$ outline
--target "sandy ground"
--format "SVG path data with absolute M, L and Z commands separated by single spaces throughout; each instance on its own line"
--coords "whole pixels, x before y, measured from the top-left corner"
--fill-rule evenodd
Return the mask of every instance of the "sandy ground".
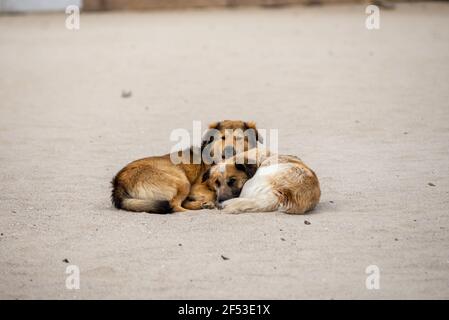
M 325 298 L 449 298 L 449 18 L 448 3 L 402 4 L 394 11 L 381 11 L 381 30 L 369 32 L 364 26 L 364 6 L 301 7 L 278 9 L 207 10 L 176 12 L 82 14 L 80 32 L 66 31 L 63 14 L 0 16 L 0 297 L 10 299 L 65 298 Z M 291 216 L 279 213 L 228 215 L 209 210 L 169 215 L 136 214 L 112 209 L 109 199 L 111 177 L 125 164 L 140 157 L 167 153 L 173 145 L 168 136 L 174 128 L 192 129 L 192 120 L 201 120 L 204 126 L 210 121 L 229 118 L 254 119 L 261 128 L 279 128 L 280 152 L 299 155 L 318 173 L 322 186 L 322 200 L 315 212 L 306 216 Z M 74 264 L 81 269 L 81 289 L 66 290 L 66 266 Z M 380 290 L 367 290 L 365 268 L 376 264 L 380 271 Z M 131 98 L 121 98 L 121 90 L 132 90 Z

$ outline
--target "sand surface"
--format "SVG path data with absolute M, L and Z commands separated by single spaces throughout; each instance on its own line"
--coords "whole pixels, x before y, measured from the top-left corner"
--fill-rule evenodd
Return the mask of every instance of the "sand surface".
M 381 30 L 370 31 L 365 28 L 364 5 L 265 9 L 211 10 L 141 13 L 82 13 L 80 31 L 67 31 L 63 14 L 0 16 L 0 298 L 12 299 L 47 298 L 247 298 L 262 299 L 333 298 L 449 298 L 449 4 L 445 3 L 403 4 L 393 11 L 381 11 Z M 254 119 L 261 128 L 279 129 L 279 152 L 299 155 L 320 177 L 323 198 L 314 213 L 306 216 L 291 216 L 280 213 L 226 215 L 211 209 L 170 215 L 135 214 L 113 209 L 109 199 L 111 177 L 125 164 L 137 158 L 167 153 L 174 144 L 169 138 L 173 128 L 192 129 L 192 120 L 200 120 L 204 125 L 218 119 Z M 79 290 L 66 290 L 66 266 L 78 265 L 82 284 Z M 380 290 L 367 290 L 365 268 L 376 264 L 380 271 Z M 121 98 L 122 90 L 132 90 L 132 97 Z

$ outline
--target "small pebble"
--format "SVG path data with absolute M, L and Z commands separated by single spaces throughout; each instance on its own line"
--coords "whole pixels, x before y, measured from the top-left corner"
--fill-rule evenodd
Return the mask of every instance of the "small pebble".
M 221 258 L 224 260 L 229 260 L 229 258 L 223 255 L 221 255 Z
M 69 263 L 69 260 L 66 258 L 62 260 L 62 262 L 67 263 Z
M 122 90 L 121 96 L 123 97 L 121 98 L 127 98 L 131 97 L 132 93 L 132 91 Z
M 429 181 L 428 185 L 433 187 L 436 186 L 436 185 L 430 182 Z
M 312 224 L 308 221 L 306 220 L 305 219 L 304 224 L 308 225 Z

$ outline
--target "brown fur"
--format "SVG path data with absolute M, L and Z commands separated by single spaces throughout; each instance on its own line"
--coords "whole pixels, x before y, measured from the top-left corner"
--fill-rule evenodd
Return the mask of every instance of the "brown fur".
M 315 208 L 316 205 L 319 201 L 321 194 L 319 182 L 318 178 L 313 170 L 303 163 L 299 158 L 292 156 L 279 156 L 278 163 L 289 163 L 294 165 L 287 170 L 279 173 L 271 180 L 272 189 L 279 199 L 279 205 L 285 213 L 296 214 L 303 214 Z M 261 166 L 266 166 L 270 164 L 270 159 L 267 159 Z
M 255 122 L 245 122 L 230 120 L 224 120 L 224 121 L 212 123 L 209 127 L 209 131 L 205 134 L 203 143 L 208 146 L 207 151 L 211 150 L 209 153 L 216 163 L 233 156 L 239 152 L 244 152 L 256 147 L 258 142 L 262 140 L 257 130 Z M 219 136 L 213 136 L 212 133 L 217 133 Z
M 116 208 L 140 212 L 165 213 L 186 211 L 186 209 L 195 210 L 214 207 L 215 192 L 209 188 L 202 178 L 204 174 L 210 166 L 202 161 L 198 164 L 188 163 L 173 164 L 169 154 L 162 156 L 150 157 L 134 161 L 129 164 L 119 171 L 112 181 L 113 188 L 111 197 L 113 203 Z M 194 152 L 200 152 L 209 145 L 212 149 L 219 145 L 224 149 L 226 146 L 219 142 L 227 129 L 242 129 L 255 128 L 255 124 L 250 122 L 224 120 L 210 125 L 209 129 L 216 129 L 220 133 L 218 139 L 210 138 L 203 143 L 201 150 L 190 149 L 190 155 Z M 249 139 L 245 139 L 245 150 L 249 149 L 251 144 Z

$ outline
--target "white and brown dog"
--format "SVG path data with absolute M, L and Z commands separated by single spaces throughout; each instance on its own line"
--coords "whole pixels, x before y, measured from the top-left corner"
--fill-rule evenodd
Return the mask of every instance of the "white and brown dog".
M 321 193 L 318 179 L 315 173 L 298 158 L 290 155 L 271 155 L 267 149 L 256 148 L 211 167 L 205 176 L 210 189 L 216 190 L 218 206 L 226 213 L 281 211 L 290 214 L 303 214 L 314 208 L 319 201 Z

